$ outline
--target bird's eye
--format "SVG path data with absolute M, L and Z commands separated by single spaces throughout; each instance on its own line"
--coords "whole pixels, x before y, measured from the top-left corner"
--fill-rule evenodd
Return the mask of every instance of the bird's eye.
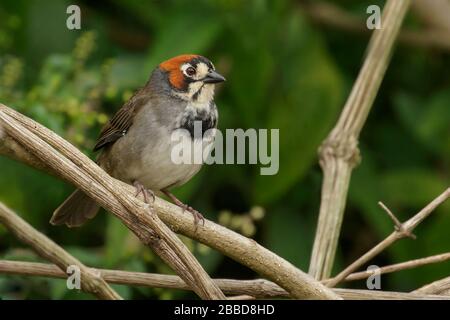
M 188 67 L 186 70 L 186 74 L 189 76 L 191 76 L 195 75 L 196 71 L 194 67 Z

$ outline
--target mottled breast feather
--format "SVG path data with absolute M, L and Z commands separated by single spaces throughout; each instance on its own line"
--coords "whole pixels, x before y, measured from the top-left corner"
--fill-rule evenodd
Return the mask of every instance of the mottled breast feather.
M 210 104 L 210 108 L 202 109 L 187 109 L 181 119 L 179 128 L 187 130 L 190 134 L 191 138 L 196 139 L 202 139 L 206 131 L 213 128 L 217 128 L 217 109 L 213 101 Z M 195 121 L 201 121 L 202 127 L 201 136 L 197 136 L 194 131 L 195 127 L 194 128 Z

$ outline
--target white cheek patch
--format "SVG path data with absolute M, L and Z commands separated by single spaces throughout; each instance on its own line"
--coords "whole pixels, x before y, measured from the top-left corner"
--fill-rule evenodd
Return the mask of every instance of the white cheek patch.
M 209 66 L 203 62 L 199 62 L 196 67 L 196 74 L 192 77 L 191 77 L 194 81 L 189 84 L 187 92 L 183 93 L 177 91 L 176 95 L 181 98 L 189 101 L 193 100 L 194 104 L 202 105 L 209 102 L 213 100 L 214 96 L 214 84 L 207 84 L 202 81 L 197 81 L 205 78 L 209 72 Z M 186 63 L 181 66 L 181 70 L 188 78 L 189 76 L 185 73 L 188 68 L 193 67 L 190 63 Z
M 193 82 L 189 84 L 188 92 L 193 94 L 198 91 L 202 87 L 203 83 L 201 82 Z
M 195 78 L 198 80 L 198 79 L 202 79 L 208 74 L 209 70 L 208 66 L 205 63 L 201 62 L 197 64 L 197 73 Z

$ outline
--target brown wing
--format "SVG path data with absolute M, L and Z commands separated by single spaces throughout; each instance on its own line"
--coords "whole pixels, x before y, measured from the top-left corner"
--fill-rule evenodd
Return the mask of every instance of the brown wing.
M 148 100 L 148 96 L 143 93 L 142 89 L 135 93 L 133 97 L 124 105 L 118 111 L 109 121 L 103 128 L 95 146 L 94 151 L 100 150 L 102 148 L 113 143 L 122 137 L 127 133 L 133 122 L 134 116 L 138 111 Z

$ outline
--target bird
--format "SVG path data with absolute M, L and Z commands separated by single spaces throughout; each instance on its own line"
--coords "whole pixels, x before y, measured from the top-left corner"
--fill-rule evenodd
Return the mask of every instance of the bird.
M 177 205 L 193 214 L 195 225 L 204 218 L 200 213 L 177 198 L 170 190 L 186 183 L 201 169 L 203 163 L 174 163 L 171 152 L 174 145 L 172 137 L 174 131 L 181 130 L 189 144 L 213 140 L 218 122 L 218 110 L 214 100 L 215 85 L 226 80 L 223 75 L 217 72 L 212 62 L 203 56 L 195 54 L 183 54 L 160 63 L 152 72 L 146 84 L 135 92 L 132 96 L 103 127 L 93 150 L 100 152 L 96 160 L 97 164 L 111 176 L 136 187 L 136 195 L 143 193 L 144 201 L 149 202 L 151 197 L 155 198 L 155 193 L 164 194 Z M 77 227 L 83 225 L 87 220 L 95 217 L 100 208 L 98 204 L 81 190 L 77 189 L 55 210 L 50 221 L 52 225 L 65 225 L 69 227 Z M 193 128 L 196 122 L 202 124 L 200 136 Z

